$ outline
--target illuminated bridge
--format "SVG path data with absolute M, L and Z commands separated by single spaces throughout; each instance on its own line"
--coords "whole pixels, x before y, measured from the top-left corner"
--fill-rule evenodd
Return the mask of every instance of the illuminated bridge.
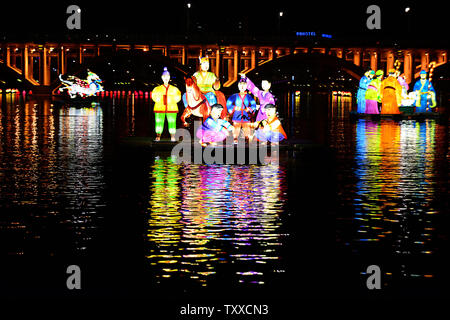
M 238 78 L 238 72 L 246 73 L 267 62 L 284 56 L 299 53 L 320 53 L 326 55 L 332 55 L 350 62 L 365 69 L 382 69 L 386 71 L 394 66 L 394 62 L 398 59 L 402 64 L 401 70 L 405 75 L 408 83 L 418 76 L 418 72 L 422 69 L 427 69 L 430 62 L 435 61 L 437 67 L 447 62 L 448 49 L 409 48 L 403 49 L 368 47 L 346 47 L 329 45 L 285 46 L 254 45 L 182 44 L 155 44 L 77 43 L 0 43 L 0 62 L 24 77 L 34 85 L 42 89 L 55 87 L 58 83 L 58 75 L 75 71 L 76 67 L 94 58 L 120 51 L 139 51 L 162 55 L 183 65 L 197 67 L 199 55 L 208 55 L 211 63 L 211 70 L 222 77 L 225 87 L 232 85 Z

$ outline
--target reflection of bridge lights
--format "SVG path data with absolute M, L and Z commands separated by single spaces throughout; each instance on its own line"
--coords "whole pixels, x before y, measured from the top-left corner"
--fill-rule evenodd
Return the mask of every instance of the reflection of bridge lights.
M 352 96 L 352 93 L 347 91 L 332 91 L 332 94 L 338 96 L 350 96 L 348 97 Z

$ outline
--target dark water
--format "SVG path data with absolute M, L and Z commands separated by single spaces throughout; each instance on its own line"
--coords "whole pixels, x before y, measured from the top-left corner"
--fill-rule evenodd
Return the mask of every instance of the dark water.
M 57 296 L 191 298 L 196 297 L 218 298 L 233 297 L 276 299 L 295 298 L 305 293 L 310 297 L 394 297 L 400 295 L 419 297 L 446 295 L 448 234 L 449 165 L 448 124 L 435 121 L 349 121 L 348 112 L 352 107 L 350 98 L 316 95 L 294 100 L 295 120 L 282 120 L 290 137 L 309 140 L 321 145 L 293 152 L 281 152 L 279 162 L 266 165 L 220 165 L 176 164 L 169 153 L 129 145 L 121 138 L 150 136 L 153 130 L 151 108 L 147 99 L 134 97 L 102 101 L 99 106 L 56 105 L 49 100 L 7 96 L 2 98 L 0 117 L 0 254 L 2 258 L 0 291 L 2 296 Z M 80 265 L 83 274 L 83 290 L 75 292 L 66 289 L 66 267 L 72 264 Z M 365 270 L 374 263 L 382 269 L 383 289 L 375 293 L 367 291 Z

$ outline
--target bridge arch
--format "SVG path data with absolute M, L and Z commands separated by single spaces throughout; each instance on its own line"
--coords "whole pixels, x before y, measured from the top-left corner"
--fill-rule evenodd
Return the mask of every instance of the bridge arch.
M 298 88 L 298 90 L 319 91 L 348 90 L 347 91 L 355 89 L 358 85 L 359 80 L 366 70 L 352 63 L 340 58 L 334 56 L 317 53 L 297 53 L 278 58 L 264 63 L 246 74 L 253 82 L 258 83 L 264 79 L 271 81 L 273 89 L 281 87 Z

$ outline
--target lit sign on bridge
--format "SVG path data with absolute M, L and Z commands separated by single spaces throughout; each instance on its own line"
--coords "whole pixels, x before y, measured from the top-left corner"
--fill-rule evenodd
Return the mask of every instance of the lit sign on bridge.
M 319 37 L 331 39 L 333 36 L 329 34 L 320 33 L 312 32 L 296 32 L 296 36 L 301 37 Z

